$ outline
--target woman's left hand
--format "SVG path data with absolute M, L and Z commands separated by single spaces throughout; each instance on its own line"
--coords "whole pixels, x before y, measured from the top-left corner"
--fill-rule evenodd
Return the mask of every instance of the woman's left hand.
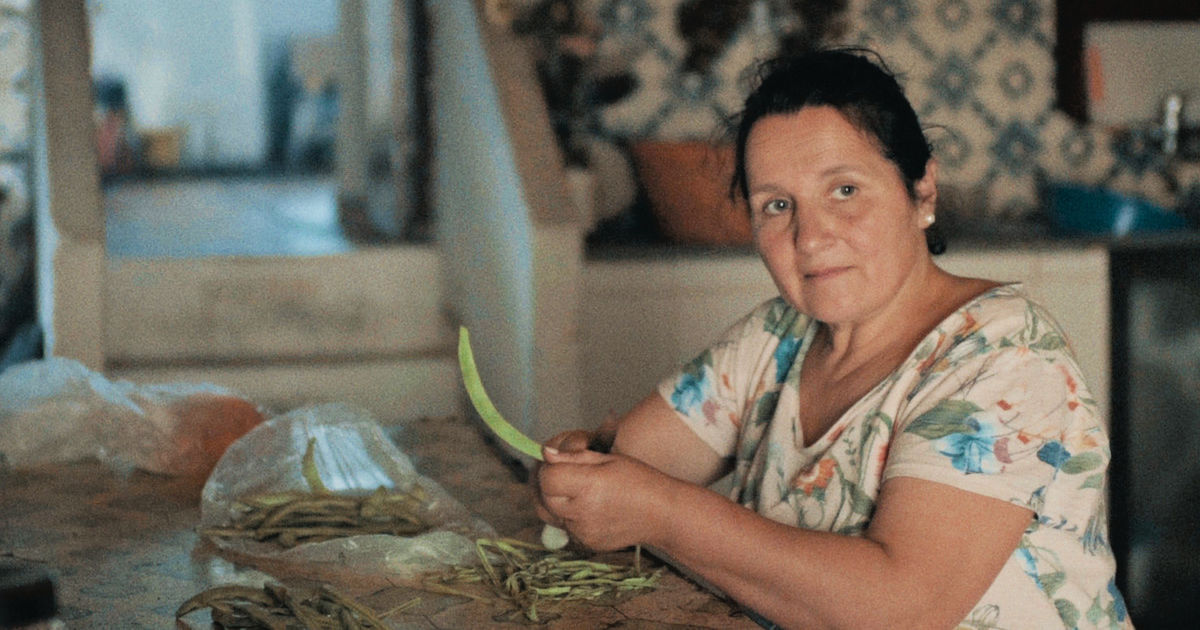
M 617 549 L 653 541 L 669 500 L 671 483 L 681 483 L 639 461 L 624 455 L 600 453 L 588 450 L 569 452 L 548 448 L 544 450 L 545 461 L 538 470 L 538 486 L 540 497 L 538 516 L 548 523 L 565 528 L 575 540 L 591 549 L 599 551 Z

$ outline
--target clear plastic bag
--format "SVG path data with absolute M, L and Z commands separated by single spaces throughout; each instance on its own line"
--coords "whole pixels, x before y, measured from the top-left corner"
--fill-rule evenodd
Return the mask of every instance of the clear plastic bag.
M 136 468 L 155 473 L 191 476 L 201 481 L 206 478 L 227 446 L 264 420 L 258 407 L 227 389 L 211 384 L 181 383 L 141 385 L 126 381 L 112 381 L 72 359 L 54 357 L 11 366 L 0 375 L 0 460 L 15 468 L 96 458 L 123 474 Z
M 323 484 L 333 494 L 367 495 L 381 488 L 405 492 L 418 483 L 428 495 L 419 512 L 422 521 L 433 526 L 428 532 L 410 537 L 387 535 L 356 535 L 284 548 L 274 543 L 242 538 L 209 537 L 219 548 L 248 559 L 285 563 L 306 569 L 308 573 L 350 572 L 359 577 L 391 577 L 404 579 L 451 566 L 477 563 L 475 538 L 496 536 L 490 525 L 476 517 L 434 481 L 419 474 L 407 456 L 402 453 L 368 414 L 339 402 L 298 409 L 265 422 L 231 445 L 213 471 L 202 492 L 200 531 L 228 525 L 236 515 L 238 498 L 289 491 L 312 491 L 301 469 L 310 438 L 314 438 L 313 462 Z

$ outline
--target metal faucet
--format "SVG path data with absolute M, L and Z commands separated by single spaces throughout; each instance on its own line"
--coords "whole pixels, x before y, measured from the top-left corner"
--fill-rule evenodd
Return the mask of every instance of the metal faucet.
M 1179 139 L 1181 128 L 1181 119 L 1183 107 L 1183 97 L 1180 93 L 1174 92 L 1166 95 L 1163 101 L 1162 132 L 1162 152 L 1167 161 L 1175 156 L 1179 147 Z

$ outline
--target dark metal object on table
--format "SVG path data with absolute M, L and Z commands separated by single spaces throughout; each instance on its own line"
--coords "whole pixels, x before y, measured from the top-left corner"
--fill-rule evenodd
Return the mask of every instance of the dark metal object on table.
M 43 571 L 23 564 L 2 564 L 0 568 L 0 628 L 8 629 L 36 627 L 53 622 L 57 609 L 54 584 L 50 577 Z

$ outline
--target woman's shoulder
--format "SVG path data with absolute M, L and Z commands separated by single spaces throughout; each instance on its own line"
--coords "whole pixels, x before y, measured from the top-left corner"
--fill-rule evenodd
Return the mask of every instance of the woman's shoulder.
M 979 293 L 964 304 L 962 308 L 972 308 L 977 309 L 988 308 L 1000 311 L 1005 310 L 1022 309 L 1029 305 L 1036 305 L 1036 301 L 1032 299 L 1026 291 L 1023 282 L 1009 282 L 997 284 Z
M 998 387 L 1006 387 L 1015 382 L 1048 384 L 1061 381 L 1073 391 L 1083 379 L 1067 336 L 1048 311 L 1028 295 L 1019 283 L 996 286 L 978 295 L 945 320 L 924 340 L 911 357 L 918 389 L 934 394 L 943 387 L 957 388 L 961 383 L 993 382 Z
M 1043 378 L 1067 370 L 1073 380 L 1078 380 L 1078 366 L 1066 335 L 1050 313 L 1027 294 L 1019 282 L 997 286 L 980 293 L 942 321 L 918 346 L 910 357 L 910 365 L 920 376 L 918 380 L 924 386 L 940 378 L 972 380 L 985 373 L 994 379 L 1005 373 L 1005 378 Z
M 1023 285 L 1018 282 L 998 285 L 981 293 L 965 304 L 943 324 L 953 324 L 963 329 L 976 330 L 988 338 L 1007 338 L 1015 342 L 1019 339 L 1035 343 L 1039 340 L 1049 343 L 1048 335 L 1061 339 L 1066 339 L 1061 326 L 1044 306 L 1028 295 Z

